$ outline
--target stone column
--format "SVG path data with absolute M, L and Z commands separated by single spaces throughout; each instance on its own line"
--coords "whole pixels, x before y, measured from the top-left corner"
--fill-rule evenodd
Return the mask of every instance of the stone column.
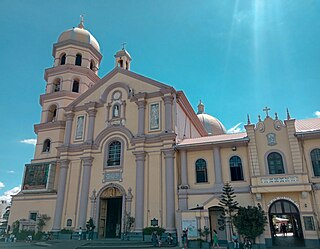
M 144 225 L 144 173 L 145 157 L 146 153 L 143 151 L 139 151 L 141 152 L 134 152 L 136 164 L 136 190 L 135 211 L 135 232 L 137 232 L 142 233 L 142 232 Z
M 145 108 L 146 102 L 144 99 L 136 102 L 136 103 L 138 106 L 138 134 L 136 135 L 140 136 L 144 135 L 145 129 Z
M 170 132 L 172 132 L 172 103 L 173 97 L 172 95 L 168 95 L 163 97 L 165 108 L 165 131 Z
M 80 227 L 85 228 L 87 216 L 87 212 L 89 195 L 89 188 L 90 184 L 91 170 L 93 159 L 93 157 L 81 157 L 83 165 L 82 182 L 81 181 L 82 187 L 81 185 L 80 199 L 79 210 L 78 223 L 78 227 Z
M 87 111 L 89 118 L 88 131 L 86 143 L 88 144 L 92 144 L 93 143 L 94 127 L 95 120 L 96 114 L 97 111 L 94 109 L 91 109 L 87 110 Z
M 186 188 L 190 187 L 188 185 L 187 166 L 187 154 L 186 150 L 182 150 L 180 151 L 181 159 L 181 187 L 188 187 Z
M 63 209 L 64 205 L 64 201 L 66 185 L 67 174 L 68 170 L 69 160 L 60 160 L 58 162 L 60 166 L 59 179 L 57 196 L 56 203 L 54 218 L 53 223 L 52 231 L 60 231 L 61 229 L 61 224 Z
M 175 200 L 174 195 L 175 197 L 174 176 L 174 155 L 175 151 L 172 149 L 167 149 L 169 150 L 164 150 L 165 166 L 165 182 L 166 190 L 165 188 L 166 198 L 166 232 L 174 233 L 176 231 L 175 226 Z
M 72 126 L 74 115 L 74 113 L 67 113 L 65 114 L 66 118 L 66 127 L 65 132 L 64 143 L 65 145 L 69 145 L 70 143 L 71 138 Z
M 214 147 L 214 160 L 215 180 L 215 184 L 221 184 L 223 183 L 222 178 L 222 167 L 221 163 L 220 148 L 218 147 Z

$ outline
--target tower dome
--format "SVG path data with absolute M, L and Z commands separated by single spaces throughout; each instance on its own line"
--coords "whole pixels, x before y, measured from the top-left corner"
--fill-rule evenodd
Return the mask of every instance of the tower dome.
M 226 132 L 226 130 L 223 124 L 216 118 L 208 114 L 204 113 L 204 104 L 203 104 L 200 99 L 200 102 L 198 106 L 198 110 L 197 115 L 199 119 L 202 123 L 209 135 L 218 135 L 225 134 Z
M 82 18 L 80 23 L 78 26 L 71 29 L 65 31 L 60 35 L 58 39 L 58 43 L 69 40 L 87 44 L 92 45 L 96 50 L 100 52 L 100 48 L 99 44 L 92 34 L 87 30 L 85 29 L 84 28 L 83 18 Z

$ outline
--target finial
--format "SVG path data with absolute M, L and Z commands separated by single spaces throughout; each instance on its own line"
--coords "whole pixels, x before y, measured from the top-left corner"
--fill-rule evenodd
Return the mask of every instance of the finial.
M 261 116 L 259 114 L 258 117 L 259 122 L 261 122 Z
M 287 120 L 290 120 L 291 118 L 288 108 L 286 108 L 287 116 Z
M 247 114 L 247 125 L 250 125 L 251 123 L 249 114 Z
M 271 109 L 266 106 L 266 107 L 262 110 L 266 112 L 266 116 L 268 119 L 269 116 L 268 111 Z
M 278 120 L 278 115 L 276 111 L 275 114 L 275 120 Z
M 122 50 L 125 50 L 125 45 L 128 43 L 124 42 L 120 45 L 122 45 Z
M 198 110 L 197 114 L 200 114 L 204 113 L 204 105 L 200 99 L 200 101 L 198 105 Z
M 81 14 L 80 17 L 80 22 L 78 26 L 78 28 L 84 29 L 84 14 Z

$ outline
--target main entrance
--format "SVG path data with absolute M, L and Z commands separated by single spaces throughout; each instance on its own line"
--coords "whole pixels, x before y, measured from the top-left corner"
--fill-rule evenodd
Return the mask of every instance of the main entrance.
M 270 230 L 272 235 L 272 241 L 273 245 L 282 246 L 303 246 L 303 235 L 299 211 L 297 207 L 291 202 L 285 199 L 276 201 L 270 206 L 269 211 Z
M 209 214 L 210 228 L 211 234 L 210 232 L 211 240 L 213 240 L 213 231 L 216 230 L 219 240 L 220 243 L 225 244 L 227 243 L 227 233 L 225 223 L 223 217 L 222 219 L 223 212 L 223 208 L 216 206 L 214 206 L 209 208 Z
M 120 191 L 116 187 L 107 188 L 101 195 L 100 197 L 99 218 L 99 238 L 121 238 L 121 232 L 122 210 L 122 195 Z

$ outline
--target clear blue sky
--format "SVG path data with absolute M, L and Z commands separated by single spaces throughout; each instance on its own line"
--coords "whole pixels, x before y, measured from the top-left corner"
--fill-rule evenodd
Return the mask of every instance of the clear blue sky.
M 0 146 L 0 195 L 21 184 L 24 165 L 33 158 L 34 146 L 20 141 L 27 139 L 36 139 L 32 126 L 39 122 L 41 109 L 39 103 L 39 95 L 45 92 L 44 69 L 53 66 L 52 47 L 62 32 L 79 24 L 79 14 L 85 13 L 85 27 L 93 34 L 100 44 L 103 58 L 99 73 L 101 77 L 113 69 L 114 63 L 113 55 L 120 49 L 123 41 L 127 42 L 127 49 L 133 58 L 132 67 L 133 71 L 173 86 L 179 90 L 184 90 L 195 110 L 200 98 L 205 103 L 206 112 L 220 119 L 228 130 L 241 122 L 238 128 L 242 128 L 248 112 L 255 123 L 259 114 L 263 115 L 262 108 L 267 105 L 271 108 L 271 113 L 278 112 L 281 119 L 285 118 L 285 110 L 287 106 L 293 117 L 299 119 L 312 118 L 320 114 L 319 99 L 320 67 L 320 1 L 314 0 L 258 0 L 254 1 L 246 0 L 153 0 L 108 1 L 104 0 L 86 1 L 0 0 L 0 23 L 1 31 L 0 40 L 1 56 L 0 63 L 1 87 L 0 109 L 2 114 Z

